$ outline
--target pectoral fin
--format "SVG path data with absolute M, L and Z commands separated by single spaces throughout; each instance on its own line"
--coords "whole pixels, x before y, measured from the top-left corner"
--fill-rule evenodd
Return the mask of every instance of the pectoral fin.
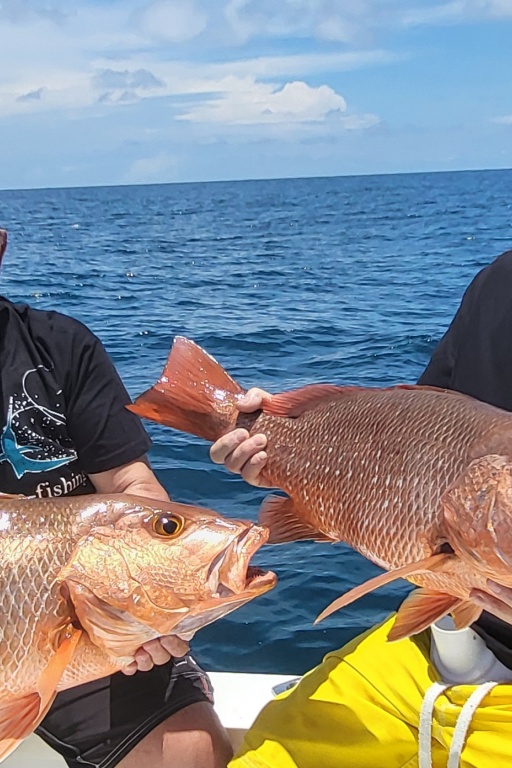
M 39 695 L 35 692 L 0 706 L 0 762 L 7 758 L 26 737 L 35 729 L 42 718 L 40 714 L 41 699 Z
M 482 608 L 471 601 L 463 601 L 459 606 L 452 611 L 452 616 L 456 629 L 463 629 L 469 626 L 479 618 L 482 612 Z
M 275 544 L 302 540 L 331 541 L 336 541 L 299 518 L 294 503 L 290 498 L 276 495 L 270 495 L 264 499 L 258 514 L 258 522 L 268 527 L 270 532 L 268 543 Z
M 351 590 L 335 600 L 318 616 L 314 623 L 318 623 L 337 610 L 348 605 L 363 596 L 386 584 L 390 583 L 399 578 L 407 578 L 414 574 L 429 571 L 442 570 L 449 562 L 453 560 L 453 554 L 442 554 L 434 555 L 419 561 L 404 566 L 395 570 L 381 574 Z
M 469 601 L 460 599 L 448 594 L 421 589 L 416 589 L 408 596 L 399 608 L 394 624 L 388 636 L 388 640 L 393 641 L 404 638 L 422 631 L 451 612 L 456 629 L 462 629 L 468 626 L 478 619 L 482 611 L 480 607 Z
M 399 640 L 421 632 L 436 621 L 442 618 L 452 611 L 456 612 L 462 603 L 461 599 L 445 593 L 434 592 L 420 588 L 411 592 L 401 605 L 398 611 L 395 621 L 387 639 L 391 641 Z
M 67 635 L 53 655 L 38 681 L 37 690 L 23 697 L 4 704 L 0 704 L 0 762 L 7 758 L 21 742 L 25 738 L 32 733 L 45 717 L 55 698 L 58 684 L 73 654 L 82 632 L 70 626 Z

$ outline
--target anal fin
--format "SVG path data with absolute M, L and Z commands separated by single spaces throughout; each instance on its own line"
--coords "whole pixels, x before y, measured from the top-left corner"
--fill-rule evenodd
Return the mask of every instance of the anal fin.
M 386 584 L 390 583 L 399 578 L 405 578 L 421 572 L 443 570 L 449 562 L 453 561 L 454 555 L 442 553 L 428 557 L 416 562 L 408 564 L 399 568 L 379 575 L 354 588 L 332 602 L 324 611 L 319 614 L 314 623 L 318 623 L 331 614 L 339 609 L 348 605 L 363 596 Z

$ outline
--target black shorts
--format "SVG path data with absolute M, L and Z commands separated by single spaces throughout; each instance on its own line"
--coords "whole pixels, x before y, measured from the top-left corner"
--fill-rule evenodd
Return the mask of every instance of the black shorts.
M 162 666 L 155 666 L 150 672 L 139 672 L 132 676 L 127 676 L 121 673 L 64 691 L 58 695 L 50 711 L 36 732 L 48 744 L 60 754 L 71 768 L 82 768 L 86 766 L 97 768 L 114 768 L 126 754 L 154 728 L 171 715 L 189 705 L 198 702 L 213 702 L 212 688 L 207 675 L 189 655 Z

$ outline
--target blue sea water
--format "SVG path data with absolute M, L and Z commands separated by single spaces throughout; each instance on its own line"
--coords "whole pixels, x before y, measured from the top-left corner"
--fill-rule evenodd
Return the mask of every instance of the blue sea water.
M 152 384 L 160 374 L 175 334 L 190 336 L 216 357 L 245 386 L 257 385 L 275 392 L 312 382 L 376 385 L 415 381 L 448 324 L 470 279 L 481 267 L 512 246 L 512 171 L 471 172 L 0 192 L 0 226 L 9 229 L 10 241 L 0 277 L 0 293 L 38 308 L 57 308 L 84 321 L 101 337 L 133 397 Z M 376 568 L 344 545 L 307 543 L 264 547 L 254 562 L 279 573 L 279 585 L 271 592 L 200 632 L 192 643 L 198 659 L 210 669 L 302 672 L 317 663 L 325 652 L 339 646 L 395 608 L 408 589 L 404 581 L 375 592 L 314 627 L 313 619 L 335 596 L 378 572 Z M 254 518 L 265 494 L 210 462 L 206 442 L 153 424 L 146 425 L 155 443 L 150 454 L 154 468 L 174 499 L 209 506 L 227 515 Z

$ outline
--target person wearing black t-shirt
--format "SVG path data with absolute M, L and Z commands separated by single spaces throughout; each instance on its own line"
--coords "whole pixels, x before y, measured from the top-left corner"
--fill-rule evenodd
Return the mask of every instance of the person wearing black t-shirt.
M 507 251 L 476 275 L 466 291 L 460 306 L 450 326 L 435 350 L 418 383 L 458 391 L 512 412 L 512 251 Z M 473 627 L 506 670 L 512 670 L 512 590 L 489 582 L 489 592 L 496 596 L 474 590 L 471 597 L 485 610 Z M 245 430 L 238 429 L 219 439 L 211 448 L 211 458 L 217 463 L 224 463 L 228 469 L 241 474 L 249 483 L 259 485 L 259 474 L 266 461 L 266 435 L 249 436 Z M 257 721 L 253 737 L 254 754 L 247 746 L 243 756 L 233 761 L 233 768 L 266 765 L 279 767 L 269 758 L 273 748 L 261 746 L 255 749 L 254 743 L 281 739 L 277 724 L 282 713 L 275 707 L 271 710 L 275 732 L 260 730 Z M 243 411 L 251 412 L 259 408 L 264 394 L 260 389 L 250 389 L 241 405 Z M 497 760 L 493 765 L 503 765 L 490 746 L 487 758 L 479 757 L 480 762 L 467 764 L 479 768 Z M 342 726 L 342 716 L 338 716 L 338 737 L 345 745 L 347 739 L 353 738 L 357 741 L 357 732 L 347 733 Z M 287 752 L 287 767 L 309 765 L 306 759 L 294 763 Z M 510 743 L 509 754 L 512 755 L 512 721 L 508 723 L 506 714 L 503 722 L 507 723 Z M 289 734 L 281 740 L 281 750 L 293 728 L 289 716 L 286 720 Z M 384 649 L 381 667 L 392 675 L 396 673 L 392 668 L 387 669 Z M 315 722 L 309 719 L 310 738 L 315 740 Z M 510 703 L 503 704 L 503 712 L 512 713 L 512 693 Z M 352 765 L 347 755 L 343 754 L 343 759 L 339 764 Z M 396 765 L 417 765 L 414 757 L 412 762 L 397 762 Z M 350 701 L 350 690 L 339 693 Z M 312 716 L 303 711 L 301 723 Z M 492 731 L 492 720 L 485 726 Z M 330 765 L 323 755 L 323 765 Z M 368 669 L 368 681 L 372 681 L 371 673 Z
M 151 442 L 139 419 L 124 407 L 131 400 L 102 344 L 83 324 L 57 312 L 36 310 L 0 297 L 0 340 L 2 363 L 0 371 L 0 492 L 19 493 L 43 498 L 92 493 L 127 493 L 168 501 L 168 494 L 155 477 L 145 456 Z M 146 643 L 136 654 L 136 661 L 121 673 L 62 692 L 36 732 L 63 756 L 69 766 L 96 766 L 100 768 L 140 768 L 143 762 L 152 768 L 225 768 L 231 752 L 228 739 L 214 712 L 208 677 L 186 653 L 186 645 L 178 638 L 168 637 Z M 6 245 L 6 234 L 0 229 L 0 260 Z

